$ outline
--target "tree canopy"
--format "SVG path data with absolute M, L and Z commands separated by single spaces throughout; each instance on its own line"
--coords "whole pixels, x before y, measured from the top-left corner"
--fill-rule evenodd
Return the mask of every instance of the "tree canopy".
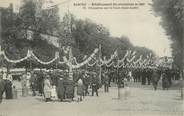
M 177 66 L 177 67 L 181 68 L 182 64 L 181 62 L 183 58 L 182 57 L 183 42 L 182 42 L 184 38 L 183 37 L 184 32 L 183 28 L 184 20 L 184 1 L 182 0 L 153 0 L 153 8 L 156 14 L 156 15 L 161 16 L 162 20 L 161 24 L 166 31 L 166 34 L 170 36 L 169 39 L 172 40 L 172 53 L 174 57 L 174 61 Z
M 12 12 L 12 8 L 8 9 L 2 11 L 2 26 L 3 30 L 2 34 L 3 42 L 3 46 L 2 46 L 9 58 L 14 59 L 20 59 L 26 55 L 28 49 L 32 49 L 36 56 L 43 61 L 47 61 L 53 58 L 56 50 L 60 51 L 60 47 L 69 45 L 72 46 L 74 56 L 81 61 L 84 55 L 88 55 L 92 53 L 94 49 L 99 47 L 100 44 L 102 47 L 102 56 L 110 57 L 111 54 L 117 49 L 121 59 L 123 57 L 127 50 L 133 50 L 138 51 L 138 54 L 149 55 L 150 53 L 155 54 L 150 49 L 140 47 L 136 47 L 130 42 L 128 38 L 124 36 L 120 37 L 114 37 L 110 36 L 109 30 L 101 24 L 97 24 L 92 21 L 88 19 L 84 20 L 78 19 L 72 14 L 66 14 L 61 21 L 58 12 L 58 7 L 51 9 L 43 10 L 42 8 L 38 13 L 38 4 L 31 0 L 24 0 L 23 7 L 22 5 L 18 14 Z M 44 34 L 57 37 L 61 46 L 57 47 L 50 43 L 45 39 L 40 34 Z M 33 35 L 31 39 L 28 39 L 27 29 L 33 31 Z M 71 28 L 71 32 L 66 32 Z M 71 33 L 71 36 L 67 35 Z

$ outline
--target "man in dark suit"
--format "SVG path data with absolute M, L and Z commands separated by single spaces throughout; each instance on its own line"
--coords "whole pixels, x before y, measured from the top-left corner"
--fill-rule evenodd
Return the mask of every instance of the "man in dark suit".
M 5 85 L 5 83 L 3 79 L 2 80 L 2 75 L 0 75 L 0 104 L 2 102 L 4 89 Z
M 83 76 L 83 80 L 84 88 L 84 93 L 86 95 L 84 96 L 89 95 L 88 87 L 90 84 L 90 79 L 88 74 L 86 72 Z
M 60 100 L 60 101 L 64 101 L 62 100 L 65 99 L 65 91 L 64 87 L 63 78 L 61 76 L 58 81 L 56 89 L 57 89 L 57 93 L 58 97 Z
M 93 97 L 95 92 L 97 97 L 98 96 L 99 82 L 98 78 L 96 74 L 93 74 L 91 86 L 92 88 L 92 95 Z
M 159 71 L 156 70 L 158 69 L 154 69 L 153 71 L 152 78 L 152 83 L 155 91 L 156 89 L 157 91 L 157 88 L 158 82 L 160 78 Z

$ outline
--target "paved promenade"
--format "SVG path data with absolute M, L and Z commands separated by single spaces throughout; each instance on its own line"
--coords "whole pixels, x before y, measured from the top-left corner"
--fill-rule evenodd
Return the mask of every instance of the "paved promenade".
M 27 97 L 20 97 L 16 100 L 3 100 L 3 102 L 0 106 L 0 116 L 63 116 L 61 115 L 68 116 L 123 116 L 177 116 L 183 116 L 184 106 L 183 108 L 183 103 L 180 99 L 180 94 L 179 90 L 173 89 L 166 91 L 160 89 L 156 91 L 152 90 L 151 86 L 146 86 L 142 87 L 139 83 L 137 84 L 130 84 L 130 95 L 128 99 L 124 99 L 124 89 L 121 90 L 121 96 L 122 96 L 120 100 L 117 100 L 118 92 L 116 87 L 111 87 L 109 93 L 104 93 L 103 89 L 99 89 L 99 96 L 86 96 L 82 102 L 76 102 L 78 101 L 70 102 L 65 102 L 53 101 L 48 103 L 44 102 L 42 97 L 38 96 L 34 97 L 31 96 Z

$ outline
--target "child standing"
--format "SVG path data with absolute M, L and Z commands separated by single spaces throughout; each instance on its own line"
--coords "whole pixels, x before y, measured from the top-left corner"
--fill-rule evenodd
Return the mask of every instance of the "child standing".
M 125 86 L 124 90 L 125 88 L 124 93 L 124 99 L 127 100 L 130 95 L 130 88 L 129 88 L 127 83 L 126 82 Z

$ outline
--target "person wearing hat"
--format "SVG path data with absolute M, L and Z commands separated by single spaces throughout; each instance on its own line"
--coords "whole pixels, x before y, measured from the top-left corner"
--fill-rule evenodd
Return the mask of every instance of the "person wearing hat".
M 26 73 L 24 73 L 21 77 L 21 81 L 22 91 L 22 95 L 23 97 L 27 97 L 28 95 L 28 93 L 29 89 L 27 84 Z
M 12 78 L 10 73 L 9 75 L 8 73 L 7 78 L 5 81 L 5 91 L 6 99 L 12 99 L 13 98 L 12 89 Z
M 0 104 L 2 102 L 3 96 L 5 85 L 5 83 L 3 79 L 3 71 L 0 76 Z
M 81 78 L 79 78 L 77 82 L 77 89 L 78 101 L 82 101 L 82 97 L 84 94 L 84 86 L 83 82 Z
M 32 92 L 32 96 L 36 96 L 36 80 L 37 82 L 36 78 L 37 80 L 37 76 L 34 72 L 33 76 L 31 76 L 30 80 L 30 84 Z
M 44 72 L 42 71 L 41 70 L 38 74 L 37 78 L 38 86 L 38 91 L 40 96 L 44 95 L 43 94 L 44 80 Z
M 157 69 L 155 69 L 153 70 L 152 79 L 152 84 L 154 88 L 154 90 L 157 90 L 158 82 L 160 78 L 159 71 L 158 73 Z
M 83 80 L 84 88 L 84 93 L 85 97 L 87 95 L 89 95 L 88 86 L 89 88 L 90 83 L 90 79 L 89 74 L 85 73 L 83 76 Z
M 169 81 L 167 76 L 165 72 L 163 72 L 162 75 L 162 86 L 163 90 L 167 89 L 168 91 L 169 85 Z
M 58 79 L 56 88 L 57 92 L 57 95 L 60 100 L 60 101 L 64 101 L 63 100 L 65 97 L 65 89 L 63 79 L 62 77 L 59 77 L 59 81 Z
M 45 80 L 44 81 L 44 93 L 45 101 L 47 102 L 51 100 L 51 84 L 49 78 L 50 78 L 49 75 L 47 75 Z
M 98 96 L 99 82 L 98 78 L 96 74 L 96 73 L 92 75 L 92 81 L 91 85 L 92 89 L 92 95 L 93 97 L 95 92 L 97 97 Z

